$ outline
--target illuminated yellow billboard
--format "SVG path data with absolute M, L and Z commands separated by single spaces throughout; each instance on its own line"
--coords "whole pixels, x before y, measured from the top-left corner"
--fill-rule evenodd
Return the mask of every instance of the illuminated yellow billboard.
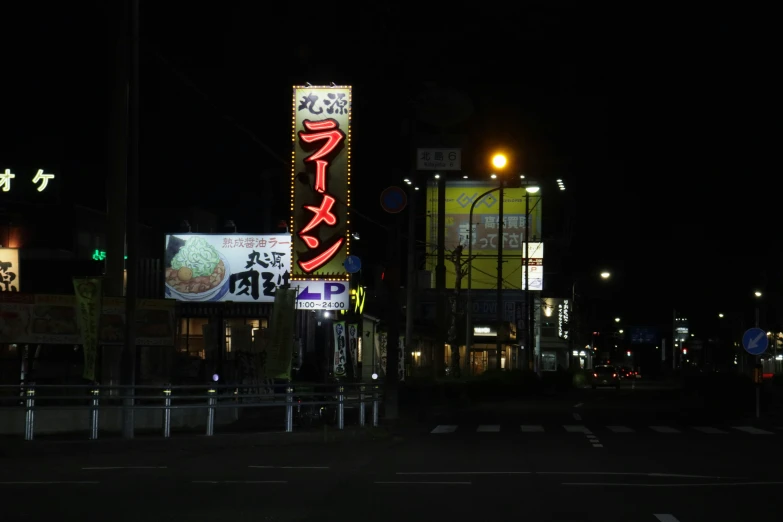
M 349 219 L 351 168 L 351 86 L 296 86 L 293 90 L 291 200 L 291 280 L 344 280 L 348 278 L 344 263 L 350 248 Z
M 472 228 L 472 289 L 497 289 L 497 253 L 499 234 L 498 220 L 499 191 L 492 192 L 476 202 L 477 198 L 498 185 L 487 182 L 449 182 L 446 187 L 445 217 L 446 287 L 451 289 L 455 287 L 457 269 L 451 259 L 451 254 L 459 245 L 463 246 L 463 270 L 467 268 L 468 240 L 470 236 L 470 209 L 475 201 Z M 525 188 L 504 188 L 503 271 L 504 288 L 519 290 L 522 286 L 523 273 L 522 262 L 525 238 L 526 216 Z M 427 225 L 426 231 L 427 253 L 427 268 L 432 274 L 432 286 L 435 287 L 435 269 L 437 261 L 438 191 L 436 183 L 427 187 L 426 201 Z M 530 221 L 529 242 L 541 242 L 541 199 L 539 194 L 531 194 L 529 198 Z M 467 288 L 467 280 L 463 278 L 461 288 Z

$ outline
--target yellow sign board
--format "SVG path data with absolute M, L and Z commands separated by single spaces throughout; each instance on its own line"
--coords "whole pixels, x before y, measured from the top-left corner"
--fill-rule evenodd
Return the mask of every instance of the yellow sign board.
M 482 194 L 496 187 L 495 183 L 477 182 L 449 182 L 446 187 L 445 216 L 446 288 L 454 289 L 458 270 L 450 255 L 459 245 L 463 245 L 462 260 L 462 271 L 467 269 L 469 237 L 472 243 L 472 289 L 497 289 L 497 252 L 499 241 L 499 190 L 480 198 Z M 520 289 L 522 285 L 523 258 L 526 224 L 526 193 L 524 188 L 504 188 L 503 271 L 504 289 Z M 427 251 L 426 268 L 432 272 L 432 285 L 435 286 L 435 269 L 437 261 L 438 195 L 437 185 L 433 184 L 427 187 L 426 201 L 427 223 L 426 233 Z M 541 198 L 539 194 L 530 194 L 527 203 L 530 216 L 529 241 L 541 242 Z M 470 211 L 475 201 L 472 223 L 472 238 L 470 231 Z M 463 278 L 461 288 L 467 288 L 467 280 Z

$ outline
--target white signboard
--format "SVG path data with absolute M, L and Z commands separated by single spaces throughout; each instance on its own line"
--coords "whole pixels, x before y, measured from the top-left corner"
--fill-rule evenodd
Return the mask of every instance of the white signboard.
M 233 234 L 185 234 L 166 235 L 166 249 L 164 257 L 165 285 L 165 297 L 185 301 L 201 301 L 273 302 L 276 289 L 289 281 L 291 236 L 287 234 L 265 235 Z
M 417 170 L 432 171 L 461 171 L 461 149 L 457 148 L 419 148 L 417 151 Z
M 543 290 L 544 269 L 543 268 L 543 243 L 539 242 L 529 242 L 530 256 L 528 260 L 527 273 L 528 281 L 528 289 L 532 291 L 539 291 Z M 525 289 L 524 271 L 522 277 L 522 289 Z M 522 261 L 524 266 L 524 262 L 525 244 L 522 245 L 523 256 Z
M 348 282 L 342 281 L 333 281 L 312 280 L 308 281 L 291 281 L 291 287 L 297 289 L 296 309 L 301 310 L 332 310 L 336 311 L 349 309 L 349 303 L 350 299 Z

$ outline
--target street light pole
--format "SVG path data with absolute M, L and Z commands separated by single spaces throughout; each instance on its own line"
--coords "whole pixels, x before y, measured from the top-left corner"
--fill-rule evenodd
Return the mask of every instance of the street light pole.
M 472 287 L 472 263 L 473 259 L 472 252 L 473 226 L 473 215 L 476 204 L 486 196 L 493 192 L 500 190 L 500 185 L 485 192 L 475 199 L 471 205 L 469 216 L 468 251 L 468 268 L 467 279 L 466 302 L 466 362 L 465 366 L 466 370 L 466 376 L 469 375 L 471 362 L 472 342 L 472 310 L 473 312 L 471 291 Z
M 533 336 L 530 330 L 532 313 L 529 286 L 529 261 L 530 211 L 529 205 L 530 195 L 526 189 L 525 194 L 525 218 L 524 241 L 523 278 L 523 285 L 525 308 L 525 347 L 528 370 L 532 370 L 534 358 Z
M 503 340 L 501 336 L 501 332 L 503 325 L 503 301 L 502 297 L 503 283 L 503 246 L 504 240 L 503 231 L 504 209 L 504 189 L 502 177 L 499 177 L 499 212 L 498 227 L 499 231 L 498 236 L 497 263 L 497 296 L 496 310 L 497 316 L 496 339 L 496 369 L 501 370 L 501 360 Z

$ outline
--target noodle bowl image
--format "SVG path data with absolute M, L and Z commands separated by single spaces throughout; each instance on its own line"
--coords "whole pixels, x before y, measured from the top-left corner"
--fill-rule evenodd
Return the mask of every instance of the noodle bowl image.
M 226 260 L 217 250 L 204 239 L 200 237 L 189 237 L 173 257 L 165 270 L 165 282 L 167 287 L 176 298 L 183 300 L 207 300 L 217 294 L 228 279 L 229 273 Z

